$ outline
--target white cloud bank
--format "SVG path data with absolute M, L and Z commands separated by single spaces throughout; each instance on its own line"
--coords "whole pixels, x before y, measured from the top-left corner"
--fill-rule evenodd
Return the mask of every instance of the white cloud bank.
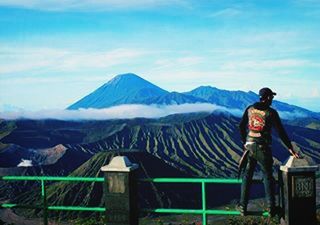
M 212 104 L 202 103 L 197 104 L 166 105 L 134 105 L 136 104 L 128 105 L 124 105 L 116 106 L 104 109 L 90 109 L 68 110 L 52 110 L 30 111 L 14 111 L 0 112 L 0 118 L 9 120 L 22 119 L 47 119 L 70 120 L 96 120 L 119 119 L 144 118 L 158 118 L 174 114 L 190 113 L 201 112 L 212 112 L 217 110 L 222 111 L 226 111 L 235 115 L 240 115 L 243 113 L 237 109 L 228 109 L 224 107 Z
M 15 108 L 13 110 L 3 109 L 0 108 L 0 119 L 10 120 L 25 119 L 39 120 L 48 119 L 52 119 L 69 121 L 76 120 L 98 120 L 121 119 L 146 118 L 158 118 L 170 115 L 177 114 L 191 113 L 206 112 L 210 113 L 217 112 L 226 112 L 240 118 L 243 114 L 244 110 L 230 108 L 208 103 L 196 103 L 194 104 L 168 105 L 149 105 L 131 104 L 123 105 L 102 109 L 95 109 L 91 108 L 87 109 L 72 110 L 54 109 L 50 109 L 35 111 L 20 110 Z M 280 117 L 283 119 L 293 120 L 291 119 L 309 117 L 305 113 L 293 111 L 291 112 L 283 111 L 279 111 Z

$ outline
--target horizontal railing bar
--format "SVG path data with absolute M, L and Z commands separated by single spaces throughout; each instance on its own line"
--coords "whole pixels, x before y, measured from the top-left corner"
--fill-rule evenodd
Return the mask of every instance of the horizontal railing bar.
M 228 178 L 149 178 L 145 179 L 140 179 L 137 181 L 141 182 L 145 182 L 164 183 L 203 183 L 201 182 L 208 183 L 227 184 L 240 184 L 242 183 L 242 179 Z M 252 182 L 256 184 L 262 183 L 264 181 L 261 179 L 253 179 Z M 275 180 L 276 183 L 279 181 Z
M 0 208 L 19 208 L 34 209 L 41 209 L 44 207 L 41 205 L 37 205 L 39 206 L 33 205 L 29 205 L 17 204 L 3 203 L 5 204 L 0 204 Z
M 72 206 L 48 206 L 48 210 L 54 210 L 71 211 L 88 211 L 105 212 L 106 210 L 106 208 L 96 207 L 88 207 Z
M 206 210 L 206 213 L 212 215 L 241 215 L 241 213 L 239 211 L 235 210 Z M 269 216 L 269 213 L 265 211 L 249 211 L 248 210 L 247 215 L 266 216 L 265 217 Z
M 211 210 L 191 209 L 173 209 L 159 208 L 157 209 L 142 209 L 143 212 L 165 213 L 172 214 L 205 214 L 203 213 L 210 215 L 240 215 L 242 214 L 238 211 L 234 210 Z M 256 215 L 269 216 L 269 213 L 267 212 L 260 211 L 254 212 L 250 212 L 249 210 L 248 215 Z
M 214 178 L 151 178 L 147 179 L 140 179 L 139 181 L 145 182 L 164 183 L 203 183 L 201 182 L 210 183 L 224 183 L 239 184 L 243 181 L 240 179 L 232 179 Z
M 206 210 L 206 214 L 215 215 L 240 215 L 242 214 L 238 211 L 234 210 Z
M 196 214 L 201 214 L 205 213 L 211 215 L 240 215 L 240 211 L 224 210 L 212 210 L 190 209 L 170 209 L 161 208 L 157 209 L 142 209 L 142 211 L 146 212 L 165 213 L 169 213 Z M 48 210 L 52 210 L 71 211 L 88 211 L 105 212 L 107 208 L 97 207 L 89 207 L 67 206 L 48 206 Z M 39 209 L 43 207 L 41 206 L 19 205 L 17 204 L 1 204 L 0 206 L 3 208 L 22 208 L 35 209 Z M 268 212 L 251 212 L 253 213 L 248 212 L 248 215 L 259 215 L 268 216 Z
M 141 209 L 141 211 L 146 212 L 163 213 L 174 213 L 191 214 L 203 214 L 204 212 L 203 210 L 199 209 L 171 209 L 160 208 L 156 209 Z
M 40 180 L 47 181 L 64 181 L 69 182 L 67 181 L 74 182 L 104 182 L 104 178 L 102 177 L 66 177 L 46 176 L 0 176 L 0 180 L 13 181 L 42 181 Z M 226 178 L 150 178 L 148 179 L 139 179 L 140 182 L 144 182 L 167 183 L 203 183 L 201 182 L 210 183 L 233 184 L 240 184 L 242 183 L 242 179 Z M 254 179 L 253 182 L 256 183 L 260 183 L 263 181 L 260 179 Z
M 47 176 L 2 176 L 1 175 L 0 180 L 13 181 L 55 181 L 60 181 L 75 182 L 73 181 L 80 182 L 104 182 L 104 178 L 102 177 L 65 177 Z
M 67 206 L 48 206 L 48 210 L 55 210 L 74 211 L 92 211 L 103 212 L 107 209 L 105 208 L 97 207 L 93 207 Z M 30 205 L 14 204 L 10 204 L 6 203 L 0 205 L 1 208 L 18 208 L 37 209 L 41 209 L 43 208 L 42 204 L 41 206 Z

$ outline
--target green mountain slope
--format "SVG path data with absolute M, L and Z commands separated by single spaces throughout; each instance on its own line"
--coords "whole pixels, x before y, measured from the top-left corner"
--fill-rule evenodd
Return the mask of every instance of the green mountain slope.
M 238 130 L 239 118 L 223 113 L 208 114 L 202 113 L 198 114 L 189 114 L 173 115 L 158 119 L 145 119 L 94 121 L 71 122 L 51 121 L 16 121 L 16 129 L 0 141 L 9 144 L 15 144 L 33 149 L 37 149 L 40 133 L 43 140 L 48 140 L 44 145 L 58 144 L 58 140 L 64 140 L 63 145 L 68 153 L 61 157 L 68 156 L 71 165 L 81 154 L 84 161 L 100 151 L 107 151 L 113 149 L 140 149 L 148 152 L 176 168 L 195 176 L 235 177 L 237 173 L 237 163 L 242 151 L 242 146 Z M 286 126 L 289 136 L 298 146 L 309 160 L 314 163 L 319 163 L 320 131 L 296 126 Z M 288 157 L 288 153 L 275 133 L 274 137 L 273 150 L 276 164 L 282 162 Z M 46 150 L 49 154 L 51 149 L 53 154 L 57 148 L 53 147 Z M 82 135 L 68 135 L 72 131 Z M 38 159 L 47 159 L 42 154 Z M 59 139 L 56 135 L 64 137 Z M 31 132 L 33 128 L 37 132 Z M 41 134 L 41 130 L 47 131 Z M 77 165 L 82 162 L 78 161 Z
M 220 115 L 212 114 L 208 116 L 183 123 L 170 123 L 168 119 L 165 124 L 153 121 L 146 123 L 141 123 L 138 121 L 133 121 L 129 124 L 124 124 L 123 129 L 108 137 L 99 141 L 91 143 L 75 145 L 67 145 L 68 148 L 80 151 L 84 151 L 89 150 L 93 152 L 107 151 L 111 149 L 142 149 L 148 152 L 171 165 L 192 175 L 197 176 L 235 177 L 237 173 L 237 163 L 242 153 L 242 146 L 238 130 L 239 119 L 230 115 L 218 114 Z M 297 144 L 306 157 L 313 163 L 319 163 L 320 159 L 319 146 L 320 142 L 319 137 L 320 131 L 300 127 L 288 126 L 287 128 L 289 135 Z M 289 155 L 285 147 L 275 134 L 274 138 L 273 149 L 276 164 L 283 162 Z
M 314 118 L 300 118 L 302 119 L 297 119 L 290 121 L 288 121 L 288 123 L 294 126 L 298 126 L 312 129 L 319 130 L 320 130 L 320 119 Z

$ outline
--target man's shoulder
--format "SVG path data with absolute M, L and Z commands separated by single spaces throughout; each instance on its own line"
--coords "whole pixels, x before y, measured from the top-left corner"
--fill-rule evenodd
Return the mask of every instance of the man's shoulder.
M 271 107 L 272 106 L 267 106 L 260 104 L 262 103 L 256 102 L 258 103 L 255 103 L 247 107 L 247 110 L 253 109 L 254 110 L 259 110 L 264 111 L 272 115 L 274 115 L 278 114 L 277 110 Z
M 278 113 L 277 112 L 277 110 L 271 107 L 269 107 L 270 112 Z
M 268 109 L 271 116 L 275 116 L 279 114 L 278 113 L 277 110 L 271 107 L 268 108 L 270 109 Z
M 269 108 L 263 105 L 259 102 L 255 102 L 257 103 L 252 104 L 247 107 L 247 110 L 251 109 L 256 110 L 264 111 L 268 109 Z
M 247 106 L 246 110 L 250 109 L 250 108 L 254 107 L 254 104 L 250 104 L 252 105 Z

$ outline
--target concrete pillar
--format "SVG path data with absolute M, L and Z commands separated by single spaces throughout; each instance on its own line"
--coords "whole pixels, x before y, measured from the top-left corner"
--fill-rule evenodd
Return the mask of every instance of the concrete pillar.
M 111 225 L 138 225 L 138 216 L 137 193 L 137 186 L 136 171 L 139 165 L 131 163 L 129 159 L 125 156 L 115 156 L 109 164 L 101 168 L 101 171 L 104 172 L 105 180 L 104 188 L 106 209 L 106 224 Z
M 286 164 L 280 167 L 279 179 L 281 182 L 280 192 L 281 196 L 281 206 L 283 210 L 283 214 L 281 220 L 281 225 L 300 225 L 305 224 L 312 225 L 316 225 L 316 190 L 315 173 L 318 169 L 317 165 L 313 166 L 309 165 L 305 159 L 297 159 L 292 156 L 291 155 Z

